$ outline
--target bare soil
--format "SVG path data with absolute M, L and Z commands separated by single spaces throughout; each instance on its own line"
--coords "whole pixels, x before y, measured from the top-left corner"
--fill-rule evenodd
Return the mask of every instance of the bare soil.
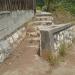
M 74 47 L 75 43 L 67 52 L 66 56 L 64 57 L 64 61 L 60 63 L 60 64 L 57 68 L 52 71 L 51 75 L 75 75 L 75 45 Z
M 30 36 L 26 36 L 24 40 L 23 39 L 21 43 L 20 41 L 20 43 L 15 49 L 14 47 L 12 54 L 8 57 L 10 58 L 7 58 L 4 62 L 0 64 L 0 75 L 46 75 L 48 72 L 50 68 L 48 62 L 44 60 L 40 57 L 37 55 L 38 50 L 39 46 L 38 42 L 39 43 L 37 40 L 35 40 L 35 41 L 29 38 L 31 38 Z M 32 38 L 36 39 L 37 37 L 32 37 Z

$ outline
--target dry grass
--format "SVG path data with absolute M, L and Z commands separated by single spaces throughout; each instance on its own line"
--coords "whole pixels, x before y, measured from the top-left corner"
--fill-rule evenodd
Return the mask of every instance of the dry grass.
M 58 64 L 58 58 L 49 50 L 45 50 L 44 52 L 43 50 L 42 57 L 47 60 L 50 64 L 51 65 L 53 66 L 54 65 Z
M 66 52 L 66 47 L 65 43 L 64 43 L 60 45 L 59 52 L 60 57 L 61 56 L 65 56 Z
M 63 9 L 64 10 L 60 9 L 57 9 L 53 14 L 54 18 L 54 22 L 57 24 L 66 23 L 70 22 L 74 22 L 75 24 L 75 17 L 73 16 L 68 12 Z

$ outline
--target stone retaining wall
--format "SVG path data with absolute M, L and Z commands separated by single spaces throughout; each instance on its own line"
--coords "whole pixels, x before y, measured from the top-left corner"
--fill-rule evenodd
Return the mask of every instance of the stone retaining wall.
M 18 9 L 17 11 L 7 12 L 8 11 L 2 12 L 0 14 L 0 62 L 3 62 L 9 55 L 10 54 L 12 53 L 13 49 L 13 48 L 17 47 L 18 44 L 25 38 L 26 34 L 26 30 L 24 24 L 25 23 L 26 23 L 30 20 L 31 20 L 34 15 L 34 11 L 32 10 L 24 10 L 26 11 L 23 10 L 19 11 Z
M 14 48 L 16 48 L 19 43 L 24 39 L 26 35 L 26 31 L 25 27 L 22 27 L 22 28 L 18 30 L 10 36 L 0 41 L 0 62 L 3 62 L 9 55 L 10 54 L 11 54 Z
M 43 26 L 39 27 L 41 35 L 40 45 L 40 49 L 41 53 L 40 51 L 41 54 L 43 50 L 51 50 L 55 52 L 59 51 L 60 46 L 63 42 L 64 43 L 67 45 L 72 44 L 73 40 L 75 37 L 75 31 L 74 30 L 75 26 L 69 23 L 67 24 L 54 25 L 50 26 Z

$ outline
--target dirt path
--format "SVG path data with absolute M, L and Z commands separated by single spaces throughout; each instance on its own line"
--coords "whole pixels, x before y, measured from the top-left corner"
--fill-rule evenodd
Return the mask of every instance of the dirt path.
M 31 43 L 29 39 L 28 41 L 29 38 L 28 37 L 26 38 L 18 45 L 16 49 L 15 48 L 13 52 L 8 59 L 6 59 L 4 63 L 0 64 L 0 75 L 46 75 L 49 70 L 50 66 L 49 68 L 49 65 L 46 61 L 41 59 L 37 54 L 38 46 L 38 42 L 36 42 L 36 41 Z
M 75 75 L 75 46 L 73 45 L 72 49 L 69 50 L 64 62 L 60 64 L 61 65 L 57 68 L 53 70 L 51 75 Z

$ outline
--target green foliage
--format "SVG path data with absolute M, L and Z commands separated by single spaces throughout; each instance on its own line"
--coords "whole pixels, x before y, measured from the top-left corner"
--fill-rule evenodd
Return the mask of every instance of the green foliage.
M 42 9 L 42 6 L 44 6 L 44 0 L 36 0 L 37 8 L 39 7 L 39 9 Z
M 36 9 L 38 10 L 42 10 L 40 6 L 37 6 Z
M 48 11 L 53 12 L 57 9 L 62 6 L 63 8 L 64 6 L 64 9 L 68 11 L 73 15 L 75 14 L 75 0 L 37 0 L 37 6 L 40 6 L 41 9 L 44 5 L 46 7 L 45 10 Z M 62 8 L 61 7 L 61 9 L 62 9 Z
M 72 16 L 73 15 L 75 14 L 75 0 L 63 0 L 62 4 L 61 4 L 65 9 L 66 10 L 70 12 L 71 12 Z

